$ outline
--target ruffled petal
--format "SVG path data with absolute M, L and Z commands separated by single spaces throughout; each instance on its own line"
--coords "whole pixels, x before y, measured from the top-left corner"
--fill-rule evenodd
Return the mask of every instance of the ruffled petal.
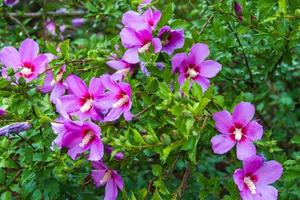
M 237 142 L 237 157 L 239 160 L 243 160 L 252 156 L 256 154 L 256 150 L 255 146 L 250 140 L 246 139 L 245 140 Z
M 253 117 L 255 112 L 255 108 L 251 103 L 247 102 L 242 102 L 238 104 L 237 104 L 234 109 L 232 116 L 233 116 L 233 120 L 236 126 L 240 127 L 241 128 L 245 126 L 250 122 Z
M 21 61 L 19 52 L 14 48 L 12 47 L 5 47 L 1 50 L 0 54 L 0 58 L 1 64 L 2 62 L 4 66 L 13 68 L 15 70 L 20 66 L 22 66 L 22 62 Z
M 210 52 L 208 46 L 206 44 L 198 43 L 196 44 L 194 44 L 191 49 L 189 55 L 189 62 L 194 65 L 200 65 L 205 59 L 209 54 Z
M 28 62 L 30 62 L 31 63 L 37 56 L 39 52 L 39 45 L 34 40 L 30 39 L 25 39 L 21 44 L 19 50 L 20 56 L 23 63 Z
M 199 66 L 200 66 L 200 76 L 206 77 L 207 78 L 211 78 L 217 75 L 217 74 L 221 69 L 221 67 L 222 65 L 215 61 L 211 60 L 205 60 L 207 61 L 203 61 Z
M 91 143 L 90 148 L 89 160 L 92 161 L 97 161 L 101 160 L 103 156 L 104 148 L 103 144 L 101 140 L 97 138 L 98 139 L 96 139 Z
M 106 185 L 105 190 L 105 195 L 104 200 L 116 200 L 116 199 L 118 195 L 118 190 L 116 185 L 113 179 L 111 179 L 113 178 L 109 179 Z
M 115 181 L 116 184 L 120 190 L 123 190 L 124 184 L 123 180 L 121 176 L 115 172 L 113 172 L 113 177 Z
M 262 138 L 263 132 L 263 128 L 260 124 L 255 121 L 251 121 L 247 126 L 243 128 L 243 132 L 244 132 L 246 137 L 251 140 L 253 141 L 260 140 Z
M 117 83 L 113 80 L 112 79 L 110 75 L 106 74 L 105 74 L 100 77 L 101 79 L 102 85 L 107 89 L 111 91 L 116 94 L 120 92 L 121 89 L 120 88 Z
M 84 81 L 77 76 L 75 75 L 69 75 L 66 79 L 66 84 L 68 85 L 68 89 L 75 95 L 79 97 L 85 97 L 89 96 L 88 89 Z
M 172 66 L 172 72 L 175 73 L 179 70 L 179 68 L 186 59 L 187 58 L 187 54 L 185 53 L 177 53 L 179 54 L 174 54 L 176 55 L 172 57 L 172 62 L 171 60 Z
M 70 113 L 78 111 L 81 107 L 80 100 L 81 99 L 74 95 L 64 95 L 66 96 L 62 96 L 60 99 L 62 106 L 63 107 L 55 107 L 59 110 L 61 109 L 67 112 L 68 113 Z
M 65 91 L 65 86 L 61 83 L 57 83 L 53 89 L 52 93 L 51 91 L 50 100 L 53 104 L 54 103 L 62 96 L 64 95 Z
M 90 80 L 89 89 L 88 88 L 89 92 L 89 93 L 92 97 L 96 98 L 102 95 L 103 95 L 103 94 L 105 90 L 104 85 L 103 87 L 102 82 L 100 78 L 93 78 Z
M 243 200 L 255 200 L 253 195 L 251 194 L 250 190 L 247 189 L 243 190 L 241 193 L 240 191 L 240 195 L 242 199 Z
M 233 178 L 235 182 L 236 186 L 237 185 L 239 190 L 242 191 L 244 190 L 244 177 L 245 175 L 243 170 L 242 169 L 239 169 L 235 170 L 235 171 L 233 175 Z
M 154 53 L 157 53 L 161 51 L 162 46 L 161 42 L 159 38 L 153 38 L 152 40 L 152 44 L 154 49 Z
M 95 169 L 97 170 L 92 170 L 91 175 L 96 186 L 96 187 L 100 187 L 104 185 L 104 184 L 100 182 L 103 178 L 107 170 L 105 169 Z
M 214 153 L 218 154 L 222 154 L 226 153 L 232 149 L 236 142 L 228 136 L 226 135 L 215 135 L 211 140 L 212 146 Z
M 210 85 L 210 80 L 206 78 L 199 76 L 198 76 L 193 80 L 200 85 L 202 89 L 203 94 L 209 87 Z
M 277 189 L 272 186 L 266 185 L 257 185 L 257 189 L 256 192 L 258 192 L 254 195 L 254 199 L 257 200 L 277 200 L 278 194 L 278 193 Z
M 260 184 L 271 184 L 278 180 L 281 176 L 283 172 L 283 169 L 281 164 L 276 161 L 267 161 L 269 162 L 265 162 L 264 165 L 259 168 L 259 169 L 253 174 L 257 176 L 257 183 Z
M 126 27 L 122 29 L 120 33 L 121 40 L 122 44 L 125 48 L 130 48 L 138 46 L 141 46 L 142 44 L 142 43 L 138 37 L 138 34 L 135 32 L 136 31 L 130 28 L 126 28 Z
M 110 111 L 104 119 L 104 121 L 114 121 L 118 119 L 124 111 L 123 107 L 118 107 L 120 108 L 114 108 L 110 110 Z
M 48 63 L 48 59 L 46 55 L 42 54 L 40 55 L 35 58 L 34 59 L 32 63 L 34 67 L 34 72 L 36 72 L 38 74 L 43 73 L 46 69 Z
M 245 174 L 252 174 L 263 165 L 264 159 L 260 156 L 255 155 L 253 156 L 252 156 L 248 158 L 243 160 L 243 169 Z
M 140 61 L 138 52 L 138 48 L 134 47 L 135 48 L 130 48 L 126 50 L 123 56 L 123 59 L 127 62 L 131 64 L 135 64 L 139 62 Z
M 215 127 L 220 133 L 227 134 L 231 134 L 231 128 L 234 126 L 233 123 L 231 114 L 228 111 L 224 110 L 223 111 L 217 112 L 213 114 L 213 118 L 215 122 Z

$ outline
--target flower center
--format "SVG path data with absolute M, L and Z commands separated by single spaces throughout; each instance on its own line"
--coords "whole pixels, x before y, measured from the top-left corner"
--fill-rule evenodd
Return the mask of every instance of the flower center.
M 81 105 L 80 111 L 83 113 L 88 111 L 92 108 L 93 104 L 93 100 L 91 99 L 90 99 L 86 100 L 86 101 L 83 105 L 82 107 Z
M 80 147 L 84 147 L 91 142 L 94 137 L 94 133 L 90 131 L 88 131 L 85 135 L 80 144 L 79 145 Z
M 26 77 L 26 76 L 30 76 L 32 73 L 32 72 L 31 68 L 23 67 L 21 71 L 20 72 L 22 75 Z
M 251 179 L 250 177 L 244 177 L 244 182 L 246 186 L 247 186 L 251 193 L 252 194 L 256 194 L 256 188 L 255 184 Z
M 120 98 L 117 102 L 113 103 L 112 107 L 115 108 L 121 107 L 122 106 L 129 101 L 129 96 L 127 95 L 123 95 L 122 98 Z
M 236 128 L 233 133 L 236 141 L 237 139 L 238 141 L 241 140 L 243 134 L 242 133 L 242 129 L 240 129 Z
M 110 170 L 108 170 L 100 181 L 100 183 L 101 185 L 106 184 L 111 177 L 112 173 L 112 171 Z
M 63 76 L 63 72 L 61 71 L 57 74 L 56 78 L 51 81 L 50 85 L 53 86 L 58 82 L 62 80 Z
M 138 53 L 143 53 L 147 51 L 147 49 L 148 51 L 151 44 L 151 42 L 146 43 L 145 45 L 138 49 Z
M 189 68 L 187 72 L 187 73 L 189 76 L 189 77 L 193 78 L 197 76 L 198 74 L 198 72 L 191 68 Z

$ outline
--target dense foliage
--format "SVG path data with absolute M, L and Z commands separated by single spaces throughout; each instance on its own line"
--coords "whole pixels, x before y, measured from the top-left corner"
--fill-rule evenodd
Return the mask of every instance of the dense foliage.
M 218 121 L 213 119 L 213 114 L 226 109 L 231 113 L 240 102 L 251 102 L 255 107 L 255 120 L 264 127 L 263 139 L 254 142 L 257 154 L 261 155 L 266 160 L 275 160 L 283 166 L 283 175 L 274 185 L 278 190 L 278 199 L 300 200 L 299 182 L 300 170 L 300 109 L 299 104 L 300 82 L 300 0 L 281 0 L 275 1 L 261 0 L 249 1 L 243 0 L 237 1 L 225 0 L 155 1 L 141 8 L 141 1 L 101 0 L 79 1 L 32 0 L 19 2 L 13 6 L 3 3 L 0 8 L 0 48 L 11 46 L 17 49 L 26 38 L 30 38 L 37 42 L 41 53 L 50 53 L 56 57 L 49 62 L 46 69 L 52 69 L 55 76 L 62 75 L 62 80 L 71 83 L 71 75 L 76 75 L 88 85 L 93 77 L 105 79 L 104 74 L 114 74 L 116 70 L 108 66 L 107 62 L 123 55 L 128 48 L 121 39 L 125 24 L 121 21 L 123 14 L 130 10 L 142 13 L 150 7 L 161 11 L 161 17 L 153 34 L 157 35 L 163 26 L 168 25 L 173 30 L 184 30 L 184 45 L 170 53 L 163 52 L 157 53 L 155 46 L 139 52 L 141 62 L 128 70 L 126 76 L 119 78 L 131 87 L 131 116 L 105 117 L 104 121 L 92 119 L 101 127 L 101 140 L 103 144 L 113 148 L 106 152 L 103 159 L 107 166 L 123 178 L 125 188 L 118 194 L 118 199 L 240 199 L 239 190 L 232 177 L 236 169 L 243 167 L 242 161 L 238 160 L 234 148 L 228 153 L 221 155 L 215 154 L 212 148 L 211 139 L 219 133 L 215 126 Z M 0 83 L 0 127 L 19 122 L 25 122 L 19 128 L 14 127 L 0 137 L 0 199 L 103 199 L 105 188 L 95 184 L 91 174 L 92 164 L 89 160 L 89 153 L 83 154 L 73 160 L 68 154 L 68 148 L 59 149 L 53 142 L 57 136 L 52 128 L 58 117 L 63 114 L 65 104 L 60 105 L 41 89 L 45 86 L 47 73 L 42 72 L 30 82 L 25 76 L 13 84 L 16 72 L 11 69 L 1 75 Z M 203 86 L 188 78 L 182 84 L 178 84 L 178 77 L 182 71 L 176 72 L 172 59 L 177 53 L 190 52 L 192 45 L 203 43 L 208 45 L 210 53 L 207 59 L 216 61 L 222 65 L 219 72 L 210 77 L 210 87 L 204 92 Z M 191 78 L 197 77 L 198 71 L 187 71 Z M 5 63 L 1 62 L 1 68 L 5 69 Z M 65 94 L 77 94 L 73 90 Z M 66 67 L 60 75 L 62 66 Z

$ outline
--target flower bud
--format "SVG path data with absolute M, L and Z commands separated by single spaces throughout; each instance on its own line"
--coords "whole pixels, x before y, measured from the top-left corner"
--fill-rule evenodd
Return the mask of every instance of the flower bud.
M 162 134 L 160 138 L 162 143 L 165 145 L 169 145 L 171 143 L 171 139 L 169 135 L 165 134 Z
M 122 160 L 124 158 L 124 154 L 121 152 L 119 152 L 115 154 L 114 157 L 116 160 Z M 106 153 L 111 154 L 112 154 L 112 153 L 114 149 L 113 148 L 109 146 L 105 146 L 104 149 Z
M 6 136 L 13 133 L 17 133 L 27 130 L 31 128 L 31 124 L 28 122 L 18 122 L 16 123 L 15 123 L 5 126 L 1 128 L 0 129 L 0 136 Z
M 20 0 L 4 0 L 4 4 L 10 7 L 12 7 L 16 5 L 19 1 Z
M 234 9 L 235 13 L 241 23 L 243 20 L 243 10 L 240 4 L 235 1 L 234 2 Z
M 0 117 L 6 115 L 6 110 L 0 107 Z

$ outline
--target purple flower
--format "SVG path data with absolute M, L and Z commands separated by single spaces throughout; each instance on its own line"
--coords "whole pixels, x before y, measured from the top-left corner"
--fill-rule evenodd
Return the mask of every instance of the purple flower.
M 67 27 L 65 24 L 59 26 L 59 31 L 62 33 L 64 33 Z
M 67 84 L 69 92 L 70 93 L 59 98 L 63 106 L 59 108 L 57 106 L 57 110 L 63 109 L 66 113 L 70 114 L 74 114 L 78 116 L 82 120 L 90 118 L 94 120 L 102 120 L 102 113 L 94 106 L 96 102 L 104 92 L 104 87 L 103 87 L 99 78 L 92 78 L 90 82 L 89 89 L 86 85 L 83 80 L 81 80 L 78 76 L 74 75 L 69 75 L 66 79 L 65 83 Z
M 41 91 L 45 93 L 52 91 L 50 97 L 50 101 L 53 103 L 55 103 L 59 97 L 60 98 L 65 92 L 65 86 L 62 79 L 63 79 L 63 73 L 64 73 L 66 69 L 66 65 L 63 65 L 59 71 L 55 78 L 54 78 L 52 69 L 46 72 L 46 77 L 45 77 L 43 86 L 41 87 Z
M 140 67 L 143 74 L 148 77 L 151 75 L 146 66 L 144 62 L 141 61 L 140 63 Z
M 154 30 L 158 23 L 161 17 L 161 12 L 158 10 L 154 10 L 154 11 L 150 8 L 149 8 L 141 15 L 138 13 L 133 11 L 129 11 L 123 14 L 122 21 L 123 25 L 128 28 L 131 28 L 138 31 L 138 30 L 142 30 L 147 29 Z
M 232 115 L 228 111 L 224 110 L 216 113 L 213 116 L 215 123 L 216 128 L 221 134 L 215 136 L 211 139 L 213 151 L 218 154 L 223 154 L 227 152 L 232 149 L 235 144 L 237 145 L 237 159 L 243 160 L 248 157 L 252 156 L 256 154 L 256 149 L 252 141 L 261 140 L 263 133 L 263 128 L 260 124 L 255 121 L 251 121 L 255 113 L 255 109 L 253 105 L 247 102 L 240 102 L 234 109 Z
M 74 18 L 72 21 L 73 28 L 74 27 L 76 28 L 81 26 L 85 23 L 85 19 L 83 18 Z
M 184 43 L 184 30 L 182 29 L 170 30 L 172 29 L 168 26 L 165 26 L 161 28 L 158 34 L 158 38 L 161 40 L 162 46 L 162 47 L 161 51 L 166 53 L 170 56 L 173 52 L 175 50 L 183 47 Z
M 6 136 L 12 133 L 18 133 L 24 131 L 25 131 L 31 128 L 31 124 L 28 122 L 18 122 L 16 123 L 10 124 L 1 128 L 0 129 L 0 136 Z
M 19 0 L 4 0 L 4 4 L 10 7 L 12 7 L 16 5 L 17 3 L 18 5 Z
M 238 2 L 234 1 L 234 9 L 235 13 L 237 16 L 240 22 L 244 21 L 243 20 L 243 11 L 241 6 Z
M 134 64 L 139 62 L 139 53 L 143 53 L 149 50 L 151 46 L 153 47 L 154 51 L 154 53 L 158 53 L 161 49 L 161 42 L 159 38 L 154 38 L 151 31 L 149 29 L 137 30 L 139 31 L 132 29 L 134 28 L 130 28 L 124 27 L 120 33 L 121 41 L 122 41 L 122 45 L 127 49 L 123 57 L 123 59 L 130 63 Z
M 0 117 L 6 115 L 6 110 L 0 107 Z
M 48 20 L 45 25 L 46 30 L 52 35 L 55 36 L 56 34 L 56 25 L 54 21 Z
M 18 79 L 21 77 L 25 78 L 26 82 L 29 82 L 34 79 L 38 77 L 38 75 L 45 71 L 45 69 L 47 65 L 50 61 L 47 56 L 46 54 L 38 54 L 39 52 L 39 46 L 36 42 L 31 39 L 27 39 L 22 42 L 18 51 L 13 47 L 5 47 L 1 50 L 0 55 L 0 60 L 3 64 L 5 67 L 5 72 L 6 68 L 11 68 L 16 72 L 16 78 Z
M 241 196 L 243 200 L 266 200 L 264 199 L 271 200 L 277 200 L 278 192 L 275 187 L 268 185 L 273 183 L 281 177 L 283 170 L 281 164 L 273 160 L 272 161 L 264 162 L 263 158 L 259 156 L 255 155 L 244 160 L 243 163 L 243 169 L 239 169 L 235 170 L 233 177 L 235 182 L 238 187 Z
M 138 64 L 132 64 L 126 61 L 126 58 L 117 58 L 117 56 L 115 55 L 111 55 L 110 58 L 111 59 L 107 62 L 106 63 L 107 65 L 116 70 L 117 70 L 118 73 L 126 75 L 130 70 L 131 74 L 137 65 Z
M 158 69 L 162 71 L 164 69 L 165 65 L 163 62 L 157 62 L 156 65 L 158 68 Z
M 124 154 L 121 152 L 119 152 L 115 154 L 114 157 L 116 160 L 122 160 L 124 158 Z M 104 149 L 106 153 L 111 154 L 112 154 L 112 153 L 114 149 L 112 147 L 108 146 L 104 146 Z
M 179 53 L 175 55 L 172 59 L 172 70 L 175 74 L 178 70 L 180 74 L 178 78 L 179 84 L 182 85 L 186 79 L 190 78 L 194 82 L 198 83 L 202 88 L 203 92 L 207 90 L 210 84 L 209 78 L 214 77 L 221 69 L 221 64 L 213 60 L 204 60 L 210 53 L 208 46 L 206 44 L 198 43 L 193 45 L 191 49 L 189 54 L 183 53 Z
M 124 112 L 124 117 L 127 121 L 132 119 L 132 115 L 130 111 L 131 105 L 132 105 L 131 100 L 131 88 L 129 84 L 128 83 L 120 82 L 116 82 L 110 75 L 106 74 L 107 75 L 102 75 L 100 78 L 103 85 L 107 91 L 107 92 L 102 95 L 96 103 L 96 105 L 99 109 L 108 110 L 108 114 L 104 117 L 104 121 L 112 121 L 117 120 Z
M 93 179 L 96 186 L 96 187 L 100 187 L 106 185 L 105 190 L 105 195 L 104 200 L 116 200 L 118 195 L 118 189 L 123 190 L 124 185 L 122 177 L 114 170 L 109 169 L 103 162 L 93 162 L 92 164 L 94 169 L 93 169 L 91 174 Z
M 68 148 L 68 154 L 71 158 L 75 160 L 79 154 L 89 150 L 90 151 L 88 159 L 92 161 L 98 161 L 103 158 L 104 151 L 104 147 L 100 137 L 101 133 L 101 129 L 95 124 L 89 121 L 81 122 L 77 122 L 66 120 L 65 119 L 63 123 L 64 127 L 54 124 L 54 130 L 61 130 L 61 132 L 55 140 L 55 142 L 60 149 L 64 147 Z M 53 123 L 52 126 L 53 129 Z

